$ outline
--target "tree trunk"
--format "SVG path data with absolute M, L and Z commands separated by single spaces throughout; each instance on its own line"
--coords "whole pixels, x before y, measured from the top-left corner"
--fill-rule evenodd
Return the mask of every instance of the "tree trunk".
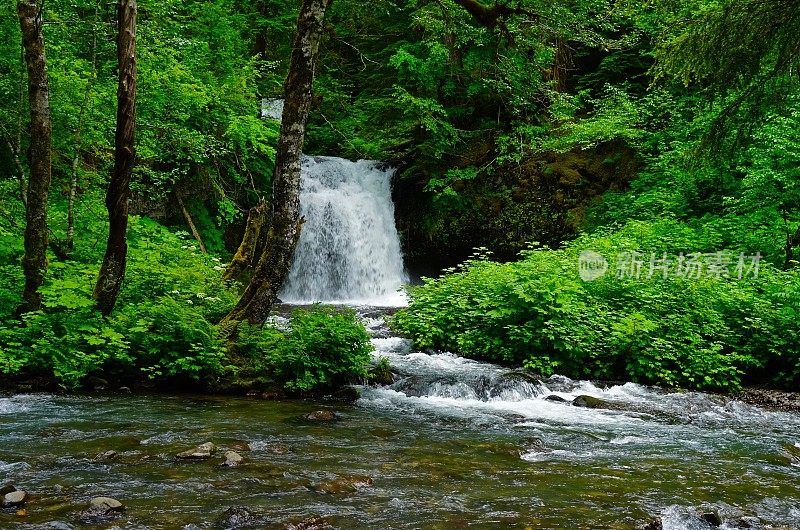
M 273 181 L 272 212 L 264 248 L 252 277 L 236 307 L 223 319 L 223 323 L 247 320 L 251 323 L 259 324 L 265 321 L 290 268 L 301 227 L 299 195 L 300 187 L 300 164 L 306 124 L 312 98 L 312 85 L 325 13 L 332 0 L 302 0 L 288 74 L 284 84 L 284 106 Z
M 115 155 L 114 166 L 106 198 L 106 205 L 109 215 L 109 234 L 104 258 L 93 294 L 98 308 L 104 316 L 110 314 L 116 302 L 125 273 L 127 256 L 127 231 L 130 182 L 135 161 L 136 74 L 135 46 L 136 42 L 136 23 L 137 5 L 136 0 L 118 0 L 118 36 L 117 45 L 119 73 L 115 143 Z
M 22 265 L 25 277 L 25 285 L 23 293 L 24 304 L 20 309 L 24 312 L 39 310 L 41 306 L 41 296 L 38 289 L 43 282 L 47 267 L 48 232 L 47 225 L 48 193 L 51 180 L 51 140 L 52 128 L 49 99 L 49 87 L 42 24 L 41 4 L 36 0 L 20 0 L 17 5 L 25 53 L 25 60 L 28 76 L 28 93 L 30 112 L 30 139 L 28 156 L 30 171 L 27 190 L 26 223 L 24 234 L 24 244 L 25 252 Z
M 179 204 L 179 206 L 186 221 L 190 229 L 193 236 L 198 243 L 201 251 L 203 254 L 207 254 L 207 250 L 199 232 L 196 227 L 189 213 L 179 192 L 176 191 L 175 195 Z
M 795 255 L 795 250 L 800 244 L 800 226 L 798 226 L 794 234 L 787 232 L 786 253 L 784 268 L 787 270 L 792 267 L 797 259 Z
M 235 255 L 226 269 L 223 275 L 224 280 L 233 280 L 239 278 L 243 271 L 244 271 L 253 264 L 253 260 L 256 254 L 262 229 L 267 219 L 268 210 L 267 203 L 262 200 L 259 204 L 249 210 L 244 235 Z

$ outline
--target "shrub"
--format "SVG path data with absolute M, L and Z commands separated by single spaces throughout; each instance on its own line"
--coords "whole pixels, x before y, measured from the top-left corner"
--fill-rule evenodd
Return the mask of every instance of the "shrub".
M 287 390 L 294 392 L 324 391 L 366 377 L 372 348 L 368 334 L 354 310 L 329 307 L 317 305 L 310 309 L 295 309 L 287 329 L 269 323 L 259 330 L 241 323 L 237 345 L 238 355 L 245 358 L 241 365 L 249 368 L 249 376 L 270 375 L 282 383 Z
M 426 279 L 424 285 L 410 289 L 411 305 L 396 314 L 392 325 L 415 340 L 419 347 L 448 350 L 479 359 L 524 365 L 546 375 L 557 371 L 567 376 L 628 380 L 654 384 L 704 389 L 735 390 L 744 383 L 766 383 L 787 387 L 800 383 L 800 348 L 797 343 L 800 308 L 800 275 L 779 272 L 764 264 L 758 279 L 692 278 L 619 279 L 611 272 L 591 283 L 580 280 L 577 265 L 581 250 L 592 249 L 607 257 L 619 252 L 638 250 L 649 255 L 650 249 L 675 255 L 682 251 L 716 250 L 703 233 L 671 220 L 650 222 L 632 222 L 616 232 L 600 232 L 581 238 L 561 250 L 536 249 L 524 252 L 517 263 L 497 263 L 478 256 L 438 279 Z

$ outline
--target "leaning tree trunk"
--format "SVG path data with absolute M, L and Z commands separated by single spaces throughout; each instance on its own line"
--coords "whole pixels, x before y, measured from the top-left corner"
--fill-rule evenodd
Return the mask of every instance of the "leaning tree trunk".
M 51 180 L 51 139 L 52 129 L 49 100 L 49 87 L 44 43 L 41 4 L 36 0 L 19 0 L 17 7 L 23 40 L 23 45 L 28 76 L 28 93 L 30 112 L 30 139 L 28 156 L 30 171 L 28 182 L 24 239 L 25 254 L 22 262 L 25 278 L 22 312 L 35 311 L 41 307 L 41 294 L 37 291 L 43 282 L 47 267 L 48 230 L 47 225 L 48 194 Z
M 115 143 L 115 155 L 114 166 L 106 198 L 106 205 L 109 215 L 109 234 L 104 258 L 93 294 L 98 308 L 104 316 L 110 314 L 116 302 L 125 273 L 127 254 L 128 205 L 130 193 L 130 182 L 135 161 L 135 151 L 134 147 L 136 104 L 136 61 L 135 56 L 137 0 L 119 0 L 118 5 L 118 34 L 117 45 L 119 73 Z
M 236 306 L 223 320 L 223 324 L 245 320 L 259 325 L 265 321 L 290 268 L 301 227 L 299 195 L 300 187 L 300 164 L 306 124 L 312 97 L 312 85 L 325 13 L 332 0 L 302 0 L 288 74 L 284 84 L 284 106 L 273 181 L 272 212 L 270 225 L 266 236 L 264 249 L 249 283 Z

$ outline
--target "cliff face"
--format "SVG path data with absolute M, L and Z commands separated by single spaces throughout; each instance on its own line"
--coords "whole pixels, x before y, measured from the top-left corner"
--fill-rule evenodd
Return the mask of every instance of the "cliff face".
M 511 260 L 532 241 L 554 247 L 575 235 L 583 225 L 587 206 L 606 191 L 626 189 L 629 181 L 636 177 L 637 163 L 635 153 L 624 145 L 605 144 L 590 150 L 575 150 L 564 153 L 550 153 L 498 168 L 490 174 L 482 173 L 470 180 L 456 180 L 449 187 L 457 193 L 439 197 L 424 189 L 429 176 L 418 174 L 397 178 L 394 189 L 397 222 L 407 266 L 413 273 L 430 274 L 463 261 L 477 247 L 485 247 L 492 251 L 494 259 Z M 479 166 L 489 152 L 472 161 Z

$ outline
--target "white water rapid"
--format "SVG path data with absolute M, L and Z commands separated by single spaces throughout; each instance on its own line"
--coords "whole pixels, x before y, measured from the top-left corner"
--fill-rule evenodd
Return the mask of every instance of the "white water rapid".
M 394 220 L 394 207 L 391 196 L 391 180 L 395 170 L 379 162 L 362 160 L 355 162 L 335 157 L 305 156 L 302 163 L 301 208 L 305 220 L 292 267 L 281 294 L 282 301 L 294 304 L 318 302 L 391 307 L 405 305 L 406 297 L 399 289 L 408 280 L 404 269 L 399 239 Z

